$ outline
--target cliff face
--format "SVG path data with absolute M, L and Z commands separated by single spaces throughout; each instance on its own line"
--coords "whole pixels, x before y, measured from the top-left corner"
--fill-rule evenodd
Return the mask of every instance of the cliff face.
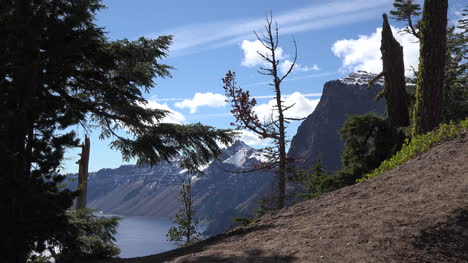
M 320 101 L 313 113 L 307 117 L 299 127 L 296 135 L 293 137 L 288 155 L 290 157 L 298 159 L 297 165 L 302 168 L 309 168 L 314 162 L 320 153 L 321 154 L 323 163 L 327 170 L 335 171 L 341 169 L 341 162 L 340 158 L 343 147 L 343 143 L 340 139 L 339 131 L 347 118 L 351 115 L 360 115 L 371 111 L 381 115 L 384 113 L 385 103 L 385 99 L 383 98 L 377 102 L 373 100 L 381 89 L 383 82 L 381 81 L 375 83 L 373 89 L 367 89 L 367 84 L 370 79 L 377 75 L 363 71 L 359 71 L 339 80 L 330 81 L 325 83 Z

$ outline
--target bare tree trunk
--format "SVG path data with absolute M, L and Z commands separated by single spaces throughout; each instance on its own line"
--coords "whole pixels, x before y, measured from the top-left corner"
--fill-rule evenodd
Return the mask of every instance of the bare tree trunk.
M 416 101 L 413 113 L 413 136 L 431 131 L 441 122 L 442 116 L 443 93 L 446 57 L 446 36 L 448 0 L 425 0 L 422 18 L 420 25 L 420 53 L 417 84 L 416 91 Z
M 81 158 L 79 161 L 79 169 L 78 186 L 80 190 L 80 194 L 77 199 L 76 208 L 77 209 L 81 209 L 86 208 L 87 196 L 87 186 L 88 176 L 89 158 L 90 146 L 90 142 L 89 138 L 85 135 L 85 142 L 83 146 L 82 144 L 82 149 Z
M 406 91 L 405 86 L 405 79 L 404 72 L 405 74 L 403 55 L 403 48 L 393 36 L 388 20 L 387 15 L 383 13 L 383 24 L 381 45 L 381 49 L 383 64 L 383 71 L 385 78 L 384 89 L 384 93 L 386 100 L 386 112 L 390 124 L 394 127 L 404 127 L 409 125 L 409 115 Z

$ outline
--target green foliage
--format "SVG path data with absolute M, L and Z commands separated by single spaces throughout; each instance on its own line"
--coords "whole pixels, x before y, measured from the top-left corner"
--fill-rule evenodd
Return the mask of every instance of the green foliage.
M 340 132 L 342 140 L 345 142 L 342 155 L 343 169 L 337 175 L 343 183 L 347 184 L 348 182 L 352 183 L 364 174 L 369 172 L 378 167 L 382 161 L 386 159 L 396 152 L 403 140 L 401 133 L 394 128 L 389 126 L 388 122 L 384 118 L 372 113 L 368 113 L 363 115 L 352 116 L 346 120 Z
M 408 17 L 412 16 L 416 16 L 420 15 L 420 8 L 419 4 L 414 4 L 413 2 L 415 1 L 411 0 L 394 0 L 393 7 L 394 5 L 395 10 L 390 11 L 390 14 L 394 16 L 394 19 L 402 21 L 407 21 Z
M 422 16 L 420 23 L 420 52 L 416 90 L 415 97 L 416 99 L 412 115 L 413 126 L 412 129 L 412 137 L 431 131 L 438 126 L 442 119 L 444 96 L 445 73 L 446 61 L 446 37 L 448 0 L 425 0 Z
M 193 208 L 191 188 L 191 180 L 190 178 L 182 183 L 180 192 L 179 197 L 179 201 L 183 204 L 175 218 L 174 222 L 178 226 L 171 226 L 168 231 L 166 235 L 168 241 L 173 242 L 180 246 L 186 246 L 199 241 L 203 239 L 203 235 L 198 231 L 199 226 L 199 222 L 196 218 L 196 214 Z
M 448 122 L 451 120 L 458 121 L 463 120 L 468 114 L 468 92 L 467 81 L 468 77 L 467 50 L 467 46 L 466 44 L 468 40 L 467 27 L 462 25 L 464 24 L 460 20 L 460 29 L 463 31 L 459 33 L 455 33 L 455 27 L 449 27 L 447 33 L 447 40 L 446 71 L 444 87 L 444 98 L 443 121 Z
M 434 144 L 454 137 L 462 131 L 468 129 L 468 118 L 464 119 L 466 120 L 460 121 L 457 125 L 454 121 L 449 124 L 442 124 L 437 130 L 413 137 L 412 140 L 406 139 L 400 151 L 398 152 L 389 159 L 382 162 L 380 166 L 372 172 L 365 175 L 357 181 L 361 182 L 379 175 L 391 170 L 405 163 L 410 159 L 415 157 L 429 150 Z
M 256 219 L 254 219 L 247 217 L 234 217 L 230 219 L 232 220 L 232 221 L 239 225 L 247 225 L 253 222 Z
M 68 212 L 69 220 L 71 226 L 66 230 L 69 232 L 60 237 L 65 240 L 59 240 L 60 253 L 56 257 L 56 261 L 61 262 L 72 262 L 78 259 L 99 259 L 115 257 L 120 253 L 120 249 L 115 244 L 115 235 L 121 218 L 115 216 L 109 217 L 102 217 L 94 215 L 92 209 L 79 209 Z
M 179 157 L 181 165 L 193 170 L 220 154 L 218 144 L 231 142 L 232 134 L 229 130 L 220 130 L 199 124 L 185 126 L 160 122 L 170 113 L 165 110 L 151 108 L 144 97 L 155 85 L 155 79 L 169 77 L 171 67 L 161 62 L 167 55 L 173 36 L 161 36 L 155 39 L 141 38 L 134 40 L 109 41 L 104 28 L 96 26 L 95 15 L 103 7 L 100 0 L 66 1 L 53 0 L 45 1 L 12 0 L 2 2 L 0 10 L 0 51 L 0 142 L 0 170 L 0 209 L 5 212 L 5 230 L 0 241 L 0 250 L 8 253 L 0 253 L 0 262 L 24 262 L 32 250 L 41 253 L 44 249 L 44 242 L 69 232 L 68 218 L 65 212 L 71 205 L 75 194 L 58 188 L 64 178 L 56 175 L 66 149 L 79 145 L 73 130 L 79 125 L 87 131 L 91 128 L 100 129 L 100 137 L 113 139 L 112 147 L 121 151 L 125 159 L 136 158 L 139 163 L 155 164 L 160 161 Z
M 50 256 L 40 255 L 33 255 L 28 259 L 27 263 L 49 263 L 51 258 Z
M 294 171 L 294 174 L 290 178 L 291 181 L 297 182 L 302 189 L 302 191 L 296 195 L 301 199 L 309 200 L 324 193 L 329 191 L 330 187 L 329 181 L 330 177 L 326 173 L 321 161 L 321 156 L 319 156 L 313 165 L 309 170 L 302 170 Z
M 395 9 L 390 11 L 390 13 L 395 20 L 400 21 L 404 21 L 408 23 L 408 28 L 405 28 L 403 31 L 407 33 L 413 34 L 415 36 L 419 38 L 419 32 L 417 32 L 417 29 L 418 25 L 415 26 L 413 25 L 412 16 L 418 16 L 422 13 L 420 13 L 420 8 L 419 4 L 414 4 L 414 0 L 394 0 L 394 1 L 393 5 Z

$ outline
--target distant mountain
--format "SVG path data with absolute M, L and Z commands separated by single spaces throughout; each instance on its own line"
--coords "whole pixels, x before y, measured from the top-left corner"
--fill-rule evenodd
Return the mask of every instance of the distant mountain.
M 241 171 L 252 168 L 262 160 L 262 156 L 259 152 L 240 141 L 236 141 L 232 146 L 222 150 L 221 160 L 213 161 L 207 166 L 202 168 L 205 175 L 192 176 L 192 189 L 195 210 L 200 219 L 209 225 L 206 234 L 211 235 L 224 231 L 232 224 L 231 217 L 248 215 L 257 205 L 257 201 L 272 190 L 272 182 L 274 182 L 274 174 L 270 172 L 260 171 L 249 173 L 232 173 L 227 171 Z M 178 167 L 177 162 L 163 162 L 153 167 L 139 167 L 132 165 L 125 165 L 115 169 L 103 169 L 90 175 L 88 186 L 88 206 L 109 213 L 131 216 L 152 216 L 162 218 L 167 218 L 175 216 L 179 209 L 178 195 L 180 190 L 180 184 L 183 177 L 191 175 L 184 170 Z
M 367 88 L 368 82 L 377 75 L 363 71 L 358 71 L 341 79 L 329 81 L 325 83 L 320 101 L 313 113 L 308 116 L 299 127 L 297 133 L 292 140 L 288 155 L 290 157 L 298 159 L 297 165 L 302 168 L 308 168 L 314 163 L 320 153 L 321 154 L 323 163 L 328 170 L 335 171 L 341 169 L 341 163 L 340 158 L 343 147 L 343 143 L 340 139 L 339 131 L 347 118 L 351 115 L 358 115 L 370 112 L 374 112 L 383 116 L 385 105 L 385 98 L 375 103 L 374 99 L 380 90 L 383 84 L 382 80 L 375 83 L 372 89 Z
M 253 167 L 262 161 L 262 154 L 240 141 L 222 150 L 221 158 L 202 168 L 204 175 L 193 176 L 178 167 L 177 162 L 163 162 L 153 167 L 125 165 L 115 169 L 103 169 L 90 175 L 88 187 L 88 206 L 109 213 L 131 216 L 152 216 L 162 218 L 174 217 L 179 209 L 178 195 L 182 178 L 192 176 L 193 185 L 192 190 L 195 210 L 202 221 L 208 224 L 206 234 L 213 235 L 226 230 L 232 223 L 230 218 L 249 215 L 258 205 L 258 200 L 272 192 L 276 185 L 276 174 L 266 171 L 260 171 L 249 173 L 238 173 Z M 372 111 L 382 115 L 384 111 L 384 100 L 374 103 L 374 98 L 382 86 L 382 82 L 377 82 L 374 89 L 367 90 L 367 82 L 376 75 L 359 71 L 344 78 L 325 83 L 322 97 L 316 109 L 300 126 L 289 151 L 289 156 L 298 158 L 298 164 L 305 168 L 311 165 L 319 153 L 322 153 L 324 163 L 330 171 L 340 169 L 340 157 L 343 145 L 339 138 L 338 132 L 348 115 L 361 114 Z M 233 173 L 227 171 L 238 171 Z

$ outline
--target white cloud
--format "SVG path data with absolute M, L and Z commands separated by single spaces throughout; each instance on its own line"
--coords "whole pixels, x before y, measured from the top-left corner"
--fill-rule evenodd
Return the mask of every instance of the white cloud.
M 319 66 L 315 64 L 309 67 L 310 66 L 305 66 L 301 65 L 298 63 L 296 63 L 294 67 L 292 72 L 305 72 L 316 71 L 320 70 Z M 293 62 L 287 59 L 286 59 L 279 64 L 279 69 L 281 74 L 286 74 L 290 68 Z
M 209 92 L 205 93 L 201 93 L 197 92 L 192 99 L 184 99 L 183 101 L 175 103 L 175 107 L 183 109 L 185 108 L 189 108 L 191 114 L 195 113 L 197 111 L 198 107 L 224 107 L 226 104 L 226 99 L 224 95 Z
M 346 39 L 337 41 L 333 44 L 332 49 L 333 53 L 338 57 L 342 59 L 342 70 L 349 71 L 363 70 L 375 73 L 380 73 L 382 70 L 382 65 L 380 48 L 381 42 L 381 34 L 382 28 L 377 28 L 375 32 L 369 35 L 360 35 L 355 39 Z M 414 36 L 410 34 L 403 34 L 400 29 L 392 27 L 393 34 L 398 41 L 403 47 L 405 68 L 407 76 L 412 76 L 413 72 L 410 66 L 417 68 L 419 53 L 419 44 Z
M 241 130 L 240 132 L 239 139 L 249 145 L 253 147 L 264 147 L 268 145 L 270 143 L 271 139 L 260 139 L 258 135 L 251 131 L 245 130 Z
M 165 118 L 161 120 L 161 123 L 172 123 L 181 124 L 185 122 L 186 120 L 184 115 L 172 109 L 166 104 L 161 104 L 157 102 L 150 100 L 148 100 L 146 105 L 142 105 L 142 106 L 153 109 L 160 109 L 165 110 L 171 112 Z
M 303 95 L 318 95 L 316 94 L 302 94 L 298 92 L 295 92 L 289 95 L 284 96 L 284 105 L 293 105 L 295 106 L 285 112 L 285 116 L 291 118 L 302 118 L 306 117 L 311 114 L 317 105 L 320 99 L 315 99 L 309 100 Z M 246 130 L 242 130 L 238 138 L 243 141 L 247 144 L 253 147 L 265 147 L 271 143 L 271 139 L 260 139 L 256 133 Z M 257 114 L 261 121 L 264 120 L 268 121 L 271 115 L 271 113 L 276 102 L 275 100 L 271 100 L 264 104 L 260 104 L 254 107 L 254 110 Z
M 387 0 L 335 0 L 333 1 L 327 1 L 321 4 L 315 4 L 301 8 L 287 11 L 274 16 L 275 21 L 281 26 L 281 34 L 287 34 L 328 28 L 365 20 L 374 17 L 376 13 L 382 12 L 391 7 L 391 3 Z M 159 35 L 174 35 L 174 43 L 171 47 L 171 55 L 181 55 L 192 52 L 196 49 L 212 48 L 240 43 L 244 39 L 252 39 L 252 31 L 263 31 L 265 22 L 264 16 L 258 18 L 249 20 L 244 18 L 232 20 L 217 21 L 201 24 L 191 24 L 163 31 L 158 33 L 149 34 L 149 37 L 155 37 Z
M 243 40 L 241 44 L 241 49 L 243 50 L 244 56 L 241 65 L 248 67 L 264 66 L 268 67 L 269 65 L 259 54 L 259 53 L 267 57 L 270 57 L 270 52 L 259 40 L 251 41 L 247 40 Z M 279 70 L 282 75 L 286 74 L 290 68 L 293 62 L 285 58 L 287 57 L 284 53 L 282 48 L 278 47 L 275 53 L 276 60 L 284 60 L 279 63 Z M 315 64 L 312 66 L 304 66 L 296 62 L 292 72 L 303 72 L 316 71 L 320 70 L 319 66 Z
M 271 52 L 258 40 L 253 41 L 245 40 L 241 42 L 241 47 L 244 53 L 244 57 L 241 65 L 248 67 L 255 67 L 261 65 L 265 65 L 266 62 L 264 60 L 258 53 L 259 53 L 267 57 L 270 57 Z M 283 59 L 283 52 L 282 48 L 278 47 L 275 54 L 277 60 Z
M 291 118 L 302 118 L 306 117 L 313 112 L 318 103 L 320 99 L 308 99 L 302 94 L 298 92 L 295 92 L 291 94 L 283 97 L 285 106 L 289 106 L 294 105 L 294 106 L 285 112 L 285 116 Z M 271 119 L 272 112 L 276 116 L 274 109 L 275 104 L 276 106 L 276 100 L 272 99 L 266 103 L 255 106 L 254 109 L 258 116 L 261 121 L 267 121 Z

